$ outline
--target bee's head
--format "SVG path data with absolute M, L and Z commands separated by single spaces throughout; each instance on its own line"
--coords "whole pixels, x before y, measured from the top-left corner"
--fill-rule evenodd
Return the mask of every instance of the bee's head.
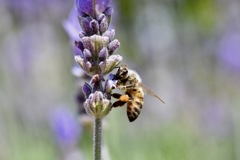
M 118 66 L 117 74 L 116 72 L 115 79 L 120 80 L 127 78 L 128 74 L 128 70 L 126 66 L 120 66 L 119 68 Z

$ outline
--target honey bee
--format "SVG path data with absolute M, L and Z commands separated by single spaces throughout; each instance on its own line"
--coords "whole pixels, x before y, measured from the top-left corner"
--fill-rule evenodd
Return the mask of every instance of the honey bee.
M 122 106 L 127 103 L 127 115 L 130 122 L 132 122 L 137 119 L 140 113 L 143 106 L 144 100 L 144 93 L 146 93 L 156 98 L 162 102 L 162 103 L 166 103 L 163 100 L 152 91 L 146 87 L 141 83 L 141 79 L 140 77 L 135 71 L 128 69 L 126 65 L 123 65 L 119 67 L 115 75 L 114 73 L 113 80 L 116 80 L 116 88 L 120 89 L 120 90 L 124 91 L 125 95 L 122 95 L 118 93 L 113 93 L 112 96 L 118 100 L 112 104 L 112 107 L 118 107 Z

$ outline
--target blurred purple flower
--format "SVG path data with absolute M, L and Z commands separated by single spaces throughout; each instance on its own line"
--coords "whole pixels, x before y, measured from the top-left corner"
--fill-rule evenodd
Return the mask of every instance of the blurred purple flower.
M 226 109 L 221 106 L 221 104 L 216 103 L 218 102 L 214 102 L 209 104 L 209 106 L 203 110 L 202 115 L 203 128 L 206 133 L 209 133 L 214 135 L 215 136 L 221 136 L 225 135 L 230 132 L 231 128 L 231 124 L 229 118 L 227 114 L 228 113 Z
M 65 29 L 69 36 L 71 40 L 72 41 L 76 40 L 79 41 L 80 39 L 79 34 L 82 30 L 80 26 L 78 20 L 77 22 L 78 16 L 77 11 L 75 7 L 73 7 L 70 13 L 68 18 L 63 24 L 64 29 Z
M 73 56 L 74 55 L 82 55 L 82 51 L 74 45 L 74 41 L 80 41 L 80 39 L 79 34 L 82 30 L 77 20 L 78 18 L 77 11 L 75 7 L 73 7 L 70 13 L 68 18 L 63 24 L 63 26 L 68 35 L 69 36 L 72 47 Z M 83 74 L 82 70 L 79 65 L 75 65 L 78 63 L 74 62 L 75 63 L 73 68 L 72 69 L 72 73 L 76 76 L 81 76 Z
M 52 127 L 54 134 L 60 146 L 65 147 L 69 147 L 74 145 L 77 143 L 79 136 L 80 138 L 81 130 L 80 125 L 77 120 L 76 117 L 73 116 L 67 108 L 59 108 L 53 112 L 51 116 L 52 123 Z
M 227 33 L 220 42 L 219 51 L 219 57 L 221 62 L 228 67 L 232 68 L 230 69 L 235 69 L 240 70 L 240 32 L 229 32 L 231 33 Z
M 16 15 L 21 17 L 27 20 L 31 19 L 32 20 L 39 20 L 39 15 L 46 14 L 49 16 L 46 18 L 53 16 L 56 18 L 56 15 L 58 15 L 62 13 L 65 8 L 66 10 L 66 5 L 71 5 L 71 2 L 67 3 L 66 2 L 65 0 L 50 0 L 52 1 L 46 0 L 20 0 L 22 1 L 16 0 L 8 0 L 7 2 L 9 9 L 10 9 L 17 14 Z M 37 19 L 35 18 L 38 17 Z
M 97 14 L 98 15 L 102 13 L 108 8 L 110 4 L 110 0 L 75 0 L 76 7 L 79 15 L 86 14 L 91 15 L 89 16 L 95 17 L 96 15 Z M 98 12 L 96 13 L 95 14 L 95 11 Z M 96 6 L 95 5 L 94 3 L 96 3 Z M 94 8 L 96 7 L 96 9 Z

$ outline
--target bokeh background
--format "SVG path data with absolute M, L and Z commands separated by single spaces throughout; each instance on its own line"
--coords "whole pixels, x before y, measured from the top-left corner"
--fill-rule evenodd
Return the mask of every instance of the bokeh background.
M 116 37 L 121 43 L 121 47 L 118 51 L 124 58 L 122 64 L 126 64 L 140 74 L 144 84 L 155 91 L 167 104 L 163 104 L 152 97 L 146 96 L 143 110 L 139 118 L 133 123 L 128 122 L 125 108 L 114 109 L 106 118 L 104 124 L 104 160 L 148 160 L 240 160 L 240 26 L 240 0 L 234 0 L 112 0 L 114 8 L 112 25 L 116 30 Z M 91 130 L 79 122 L 78 110 L 75 96 L 79 89 L 77 84 L 81 81 L 72 74 L 71 70 L 74 65 L 72 45 L 63 26 L 75 1 L 55 0 L 0 0 L 0 121 L 0 160 L 92 160 L 92 143 Z

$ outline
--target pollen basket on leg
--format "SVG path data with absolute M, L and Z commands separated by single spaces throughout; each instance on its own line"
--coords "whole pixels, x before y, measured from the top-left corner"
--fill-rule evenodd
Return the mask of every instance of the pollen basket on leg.
M 119 99 L 120 101 L 124 101 L 125 102 L 129 101 L 129 96 L 127 95 L 122 95 Z

